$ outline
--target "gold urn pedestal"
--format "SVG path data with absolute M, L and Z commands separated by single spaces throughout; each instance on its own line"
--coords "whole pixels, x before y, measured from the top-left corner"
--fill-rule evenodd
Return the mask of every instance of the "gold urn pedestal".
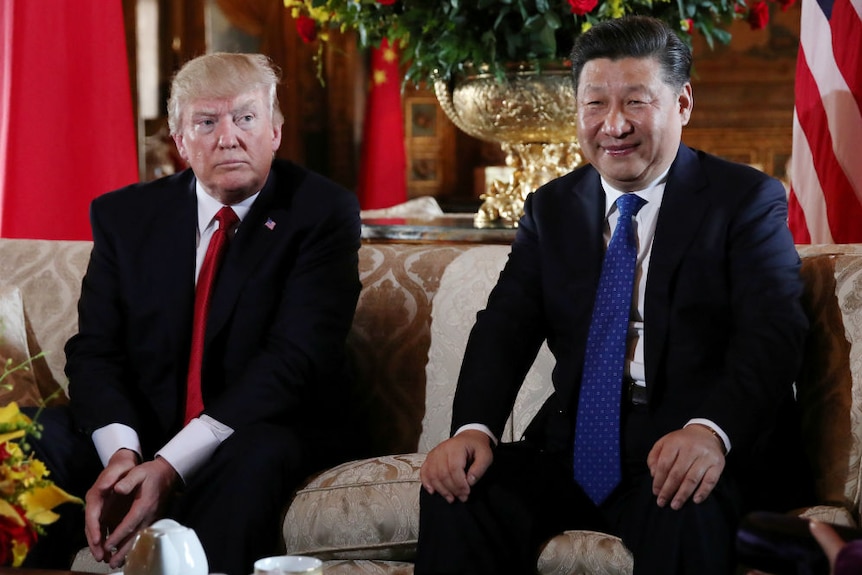
M 503 81 L 491 74 L 478 72 L 460 77 L 452 85 L 441 80 L 435 82 L 435 93 L 445 113 L 458 128 L 471 136 L 500 145 L 512 174 L 508 179 L 492 181 L 480 198 L 483 202 L 473 219 L 477 227 L 500 224 L 515 227 L 523 212 L 524 201 L 529 193 L 554 178 L 566 174 L 583 162 L 577 138 L 574 88 L 569 67 L 564 65 L 544 66 L 541 70 L 528 66 L 513 65 Z

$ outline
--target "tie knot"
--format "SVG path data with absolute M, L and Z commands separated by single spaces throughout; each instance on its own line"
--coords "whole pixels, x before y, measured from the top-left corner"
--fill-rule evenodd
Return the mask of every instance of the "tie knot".
M 617 207 L 620 213 L 620 218 L 629 218 L 635 215 L 647 202 L 642 198 L 633 193 L 625 193 L 616 200 Z
M 219 228 L 229 232 L 240 220 L 234 211 L 230 206 L 224 206 L 216 213 L 215 218 L 219 223 Z

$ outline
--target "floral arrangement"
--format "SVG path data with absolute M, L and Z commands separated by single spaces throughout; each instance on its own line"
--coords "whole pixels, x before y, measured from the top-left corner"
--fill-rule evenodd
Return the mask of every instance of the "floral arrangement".
M 56 507 L 66 502 L 83 503 L 79 498 L 72 496 L 52 483 L 47 477 L 49 473 L 44 463 L 33 456 L 27 437 L 39 437 L 41 426 L 21 412 L 16 402 L 0 407 L 0 565 L 20 566 L 39 536 L 44 534 L 43 527 L 56 521 L 60 516 L 52 510 Z M 26 369 L 34 357 L 12 368 L 11 362 L 7 362 L 0 377 L 0 385 L 8 375 L 20 369 Z
M 532 62 L 538 64 L 566 59 L 576 36 L 599 22 L 629 14 L 646 14 L 662 19 L 688 43 L 696 30 L 703 35 L 710 46 L 731 41 L 725 27 L 734 20 L 746 20 L 756 30 L 768 25 L 770 3 L 778 3 L 785 10 L 796 0 L 284 0 L 285 6 L 290 9 L 300 35 L 306 43 L 319 42 L 321 51 L 332 29 L 356 30 L 361 47 L 379 46 L 384 39 L 400 48 L 405 67 L 405 80 L 416 83 L 436 77 L 448 79 L 470 64 L 483 65 L 500 77 L 508 62 Z

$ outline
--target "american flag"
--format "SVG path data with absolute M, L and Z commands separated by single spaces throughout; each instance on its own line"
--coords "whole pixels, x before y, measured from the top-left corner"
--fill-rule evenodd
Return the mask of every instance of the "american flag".
M 841 243 L 862 242 L 862 0 L 802 0 L 801 34 L 796 73 L 795 108 L 793 123 L 793 153 L 791 162 L 790 225 L 796 243 Z

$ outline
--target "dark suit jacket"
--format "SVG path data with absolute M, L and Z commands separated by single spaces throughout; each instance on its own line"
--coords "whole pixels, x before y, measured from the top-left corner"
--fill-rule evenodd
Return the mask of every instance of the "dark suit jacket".
M 790 437 L 774 438 L 785 433 L 785 422 L 792 421 L 792 384 L 800 362 L 807 322 L 801 306 L 800 261 L 786 224 L 786 195 L 781 183 L 749 167 L 725 161 L 681 145 L 669 174 L 657 224 L 647 278 L 644 311 L 645 364 L 652 428 L 644 431 L 647 446 L 696 417 L 711 419 L 725 430 L 733 443 L 728 465 L 757 474 L 750 466 Z M 549 449 L 570 452 L 588 328 L 604 251 L 605 196 L 596 170 L 587 165 L 540 188 L 528 198 L 507 265 L 471 333 L 454 402 L 453 431 L 465 423 L 481 422 L 500 435 L 522 380 L 545 338 L 557 362 L 552 376 L 555 391 L 527 430 L 526 437 Z
M 358 262 L 360 223 L 356 195 L 292 163 L 276 160 L 262 191 L 235 233 L 219 273 L 208 319 L 202 377 L 205 413 L 236 430 L 256 422 L 271 421 L 295 427 L 309 442 L 339 435 L 351 380 L 345 366 L 345 343 L 359 293 Z M 90 206 L 94 245 L 79 304 L 79 331 L 66 346 L 71 405 L 76 422 L 86 433 L 116 421 L 137 430 L 146 456 L 157 450 L 181 428 L 193 309 L 197 212 L 194 174 L 188 170 L 154 182 L 133 185 L 97 198 Z

